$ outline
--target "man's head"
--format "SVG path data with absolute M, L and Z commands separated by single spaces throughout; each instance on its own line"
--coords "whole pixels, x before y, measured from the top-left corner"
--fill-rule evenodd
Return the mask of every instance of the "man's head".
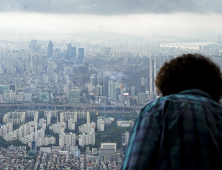
M 202 90 L 206 92 L 211 96 L 214 101 L 219 102 L 222 97 L 222 78 L 221 74 L 220 67 L 218 66 L 208 58 L 204 57 L 203 55 L 197 54 L 185 54 L 173 59 L 163 65 L 157 75 L 155 82 L 157 89 L 157 93 L 160 95 L 165 96 L 178 93 L 184 90 L 191 89 L 198 89 Z

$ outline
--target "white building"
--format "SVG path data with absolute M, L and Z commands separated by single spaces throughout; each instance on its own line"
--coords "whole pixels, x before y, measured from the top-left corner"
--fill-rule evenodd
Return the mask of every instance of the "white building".
M 95 133 L 90 133 L 86 134 L 84 133 L 81 135 L 79 135 L 79 145 L 83 147 L 86 145 L 92 144 L 93 146 L 95 143 Z
M 61 146 L 61 147 L 65 145 L 72 146 L 76 145 L 76 134 L 73 134 L 71 131 L 69 134 L 65 134 L 65 133 L 59 135 L 59 146 Z
M 60 123 L 63 123 L 64 121 L 64 113 L 60 113 Z
M 97 127 L 98 131 L 104 131 L 104 120 L 99 117 L 101 116 L 98 116 L 97 121 Z
M 79 132 L 86 133 L 95 133 L 95 131 L 96 123 L 92 122 L 93 123 L 82 124 L 84 125 L 79 126 Z
M 125 132 L 125 144 L 128 145 L 129 139 L 129 132 Z
M 43 128 L 41 129 L 46 129 L 46 120 L 44 118 L 40 118 L 42 119 L 39 119 L 39 127 Z
M 25 124 L 24 124 L 19 127 L 19 129 L 17 129 L 10 133 L 3 135 L 3 137 L 6 141 L 10 141 L 20 139 L 18 140 L 23 139 L 25 143 L 26 142 L 30 139 L 27 138 L 30 138 L 32 140 L 40 138 L 45 138 L 45 130 L 43 129 L 37 131 L 37 129 L 34 133 L 35 126 L 35 122 L 30 122 Z
M 60 123 L 65 122 L 66 122 L 71 119 L 73 119 L 76 123 L 77 121 L 77 116 L 78 112 L 71 112 L 67 111 L 69 112 L 64 112 L 60 113 Z
M 44 112 L 44 118 L 48 118 L 47 117 L 50 113 L 51 117 L 57 117 L 58 115 L 58 111 L 47 110 L 45 111 Z
M 24 101 L 32 102 L 32 93 L 24 93 Z
M 156 57 L 155 56 L 151 56 L 149 57 L 149 61 L 150 75 L 150 91 L 149 89 L 150 93 L 151 94 L 155 94 L 155 82 L 154 81 L 156 77 Z
M 90 124 L 90 112 L 87 112 L 87 124 Z
M 67 128 L 67 124 L 65 122 L 61 123 L 57 122 L 57 124 L 53 124 L 50 126 L 49 127 L 50 130 L 53 130 L 54 133 L 63 134 L 64 133 L 66 128 Z
M 116 151 L 116 145 L 118 144 L 114 143 L 101 143 L 101 148 L 106 149 L 115 149 L 115 153 Z
M 35 112 L 34 118 L 34 122 L 38 123 L 38 112 Z
M 77 114 L 77 118 L 80 119 L 85 119 L 87 116 L 87 112 L 81 111 L 83 112 L 78 111 Z
M 68 129 L 71 130 L 75 130 L 75 121 L 73 119 L 69 119 L 71 120 L 68 120 Z
M 6 124 L 0 127 L 0 136 L 2 136 L 6 134 L 11 133 L 13 130 L 13 124 L 11 123 L 7 123 L 9 124 Z
M 47 115 L 47 125 L 51 124 L 51 113 L 50 111 Z
M 14 124 L 24 124 L 25 122 L 26 115 L 25 112 L 6 112 L 8 113 L 3 116 L 3 121 L 4 123 L 8 123 L 10 122 Z

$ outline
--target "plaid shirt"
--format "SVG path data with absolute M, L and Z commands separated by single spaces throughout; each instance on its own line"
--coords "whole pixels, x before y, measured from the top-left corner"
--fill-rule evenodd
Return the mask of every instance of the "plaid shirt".
M 169 96 L 159 98 L 151 102 L 142 108 L 135 123 L 124 160 L 122 166 L 122 170 L 131 169 L 129 170 L 151 169 L 166 170 L 185 169 L 189 170 L 196 169 L 201 170 L 218 169 L 222 169 L 222 106 L 212 100 L 208 94 L 200 90 L 194 89 L 190 89 Z

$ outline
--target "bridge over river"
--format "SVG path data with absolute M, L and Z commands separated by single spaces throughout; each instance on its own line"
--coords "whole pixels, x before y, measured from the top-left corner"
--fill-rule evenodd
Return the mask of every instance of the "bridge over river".
M 130 112 L 134 112 L 139 110 L 143 107 L 141 106 L 122 106 L 104 105 L 86 105 L 78 104 L 74 105 L 70 104 L 58 105 L 53 104 L 35 103 L 19 104 L 15 104 L 9 103 L 11 104 L 1 103 L 0 105 L 0 109 L 1 108 L 7 109 L 12 108 L 16 110 L 33 110 L 31 109 L 38 110 L 54 110 L 63 111 L 70 110 L 74 110 L 79 111 L 77 110 L 92 111 L 113 111 Z

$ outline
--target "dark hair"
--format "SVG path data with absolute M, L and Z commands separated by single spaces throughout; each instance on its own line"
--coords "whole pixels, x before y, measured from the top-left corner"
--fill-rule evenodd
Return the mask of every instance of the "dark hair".
M 178 93 L 184 90 L 191 89 L 199 89 L 204 91 L 211 96 L 213 100 L 219 103 L 222 97 L 222 78 L 221 74 L 220 67 L 208 58 L 202 55 L 198 54 L 184 54 L 180 56 L 169 61 L 164 63 L 157 75 L 155 81 L 157 94 L 165 96 Z

